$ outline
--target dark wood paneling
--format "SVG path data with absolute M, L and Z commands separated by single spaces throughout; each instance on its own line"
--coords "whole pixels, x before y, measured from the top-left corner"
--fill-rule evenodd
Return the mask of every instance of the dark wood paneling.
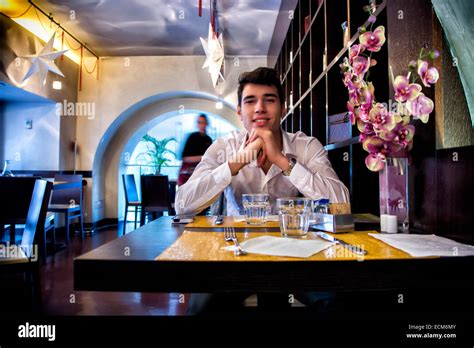
M 441 235 L 474 245 L 474 215 L 472 211 L 472 200 L 474 197 L 474 160 L 473 156 L 474 150 L 474 146 L 442 150 L 437 150 L 437 198 L 436 202 L 437 208 L 437 234 Z
M 408 70 L 409 61 L 417 58 L 421 47 L 426 43 L 431 49 L 433 32 L 432 33 L 433 14 L 430 1 L 424 0 L 405 1 L 401 0 L 387 1 L 387 25 L 389 60 L 389 65 L 393 68 L 394 75 L 405 74 Z M 414 228 L 421 231 L 436 231 L 436 161 L 435 138 L 435 122 L 432 120 L 425 125 L 420 121 L 415 121 L 416 131 L 413 149 L 410 154 L 412 161 L 409 172 L 410 176 L 409 180 L 413 185 L 410 191 L 412 192 L 410 211 L 410 219 L 413 223 Z M 429 90 L 424 93 L 434 99 L 434 94 Z M 393 98 L 393 91 L 390 87 L 390 97 Z

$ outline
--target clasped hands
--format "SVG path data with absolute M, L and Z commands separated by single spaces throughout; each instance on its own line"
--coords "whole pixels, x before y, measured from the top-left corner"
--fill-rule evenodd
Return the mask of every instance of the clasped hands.
M 289 163 L 287 158 L 281 153 L 281 145 L 270 130 L 262 129 L 252 129 L 252 130 L 245 142 L 244 148 L 237 153 L 229 162 L 233 176 L 244 166 L 254 160 L 257 160 L 257 166 L 262 168 L 267 160 L 281 168 L 283 171 L 288 169 Z

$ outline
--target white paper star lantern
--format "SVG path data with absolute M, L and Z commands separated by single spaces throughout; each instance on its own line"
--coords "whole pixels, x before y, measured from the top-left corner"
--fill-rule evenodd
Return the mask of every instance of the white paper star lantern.
M 20 57 L 30 61 L 31 65 L 28 71 L 24 77 L 23 81 L 36 74 L 39 74 L 39 79 L 41 84 L 45 86 L 48 71 L 52 72 L 63 77 L 64 77 L 63 73 L 59 69 L 54 63 L 54 60 L 58 58 L 69 50 L 53 52 L 54 46 L 55 32 L 46 44 L 38 54 L 32 55 L 22 56 Z
M 208 40 L 200 38 L 202 44 L 206 55 L 206 59 L 202 67 L 202 69 L 208 68 L 209 74 L 210 72 L 212 82 L 214 87 L 216 87 L 219 76 L 224 80 L 224 78 L 221 73 L 221 68 L 224 61 L 224 53 L 222 33 L 217 39 L 213 32 L 211 24 L 209 24 Z

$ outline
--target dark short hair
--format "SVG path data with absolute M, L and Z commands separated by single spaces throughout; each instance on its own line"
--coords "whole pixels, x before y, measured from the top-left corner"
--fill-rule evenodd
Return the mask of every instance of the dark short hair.
M 205 119 L 207 124 L 209 124 L 207 116 L 204 114 L 200 114 L 198 117 L 198 119 L 202 117 L 203 118 Z
M 238 98 L 238 104 L 240 107 L 242 100 L 242 93 L 245 85 L 249 83 L 256 84 L 271 86 L 275 86 L 277 90 L 278 96 L 280 100 L 280 104 L 283 105 L 284 103 L 284 95 L 282 86 L 276 70 L 271 68 L 264 67 L 260 67 L 252 71 L 247 72 L 243 72 L 239 77 Z

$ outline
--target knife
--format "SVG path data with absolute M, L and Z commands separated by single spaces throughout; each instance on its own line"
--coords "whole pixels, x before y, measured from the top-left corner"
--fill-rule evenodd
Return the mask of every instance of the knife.
M 223 218 L 224 216 L 220 214 L 220 215 L 217 216 L 214 223 L 216 224 L 214 225 L 221 225 L 223 222 Z
M 317 235 L 321 238 L 325 240 L 337 243 L 346 248 L 352 252 L 359 255 L 366 255 L 367 251 L 357 246 L 347 243 L 332 236 L 323 232 L 316 232 Z

